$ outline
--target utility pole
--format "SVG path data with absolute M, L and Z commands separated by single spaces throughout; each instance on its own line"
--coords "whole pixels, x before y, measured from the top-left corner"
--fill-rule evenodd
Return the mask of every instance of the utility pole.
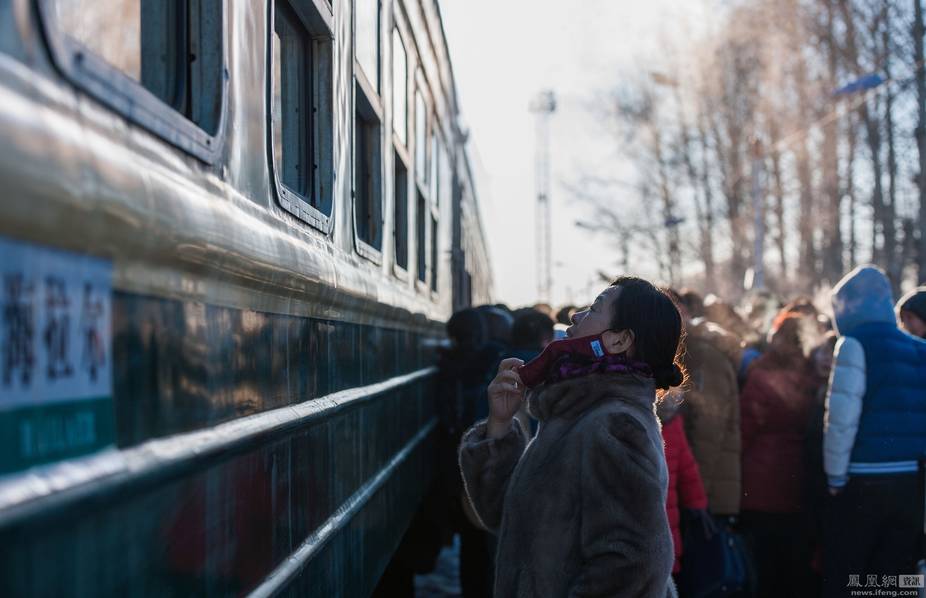
M 536 214 L 535 242 L 537 250 L 536 263 L 537 269 L 538 301 L 552 304 L 552 240 L 550 194 L 550 149 L 549 128 L 551 116 L 556 111 L 556 101 L 553 91 L 546 90 L 539 93 L 529 105 L 529 111 L 535 115 L 536 138 L 535 159 Z

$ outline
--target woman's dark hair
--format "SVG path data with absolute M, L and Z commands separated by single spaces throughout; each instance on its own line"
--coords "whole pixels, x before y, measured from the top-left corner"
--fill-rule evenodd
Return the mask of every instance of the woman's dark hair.
M 663 390 L 684 384 L 686 376 L 679 362 L 682 351 L 682 321 L 678 308 L 670 296 L 647 281 L 636 277 L 618 277 L 611 286 L 620 287 L 620 292 L 613 304 L 613 311 L 610 328 L 617 331 L 628 330 L 633 333 L 635 357 L 648 364 L 653 373 L 656 387 Z

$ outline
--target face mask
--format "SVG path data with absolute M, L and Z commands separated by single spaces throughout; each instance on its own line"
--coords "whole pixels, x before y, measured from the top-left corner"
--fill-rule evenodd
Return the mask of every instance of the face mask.
M 602 334 L 576 338 L 568 338 L 550 342 L 540 355 L 521 367 L 518 371 L 519 376 L 526 387 L 531 388 L 536 386 L 545 381 L 550 370 L 561 356 L 568 355 L 588 357 L 594 359 L 606 356 Z

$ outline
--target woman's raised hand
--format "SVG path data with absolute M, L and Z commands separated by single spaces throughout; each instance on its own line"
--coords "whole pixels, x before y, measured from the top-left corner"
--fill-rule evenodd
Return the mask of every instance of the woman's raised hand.
M 516 370 L 524 363 L 521 359 L 509 358 L 501 361 L 497 374 L 488 387 L 489 415 L 487 423 L 487 436 L 495 438 L 500 438 L 508 432 L 511 420 L 518 411 L 525 398 L 525 387 Z

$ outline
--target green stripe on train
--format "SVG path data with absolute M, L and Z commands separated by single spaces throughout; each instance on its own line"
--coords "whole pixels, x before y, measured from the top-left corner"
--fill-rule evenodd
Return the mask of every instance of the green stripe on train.
M 0 413 L 0 473 L 10 473 L 32 466 L 84 454 L 113 444 L 115 427 L 112 400 L 109 396 L 70 402 L 23 407 Z

